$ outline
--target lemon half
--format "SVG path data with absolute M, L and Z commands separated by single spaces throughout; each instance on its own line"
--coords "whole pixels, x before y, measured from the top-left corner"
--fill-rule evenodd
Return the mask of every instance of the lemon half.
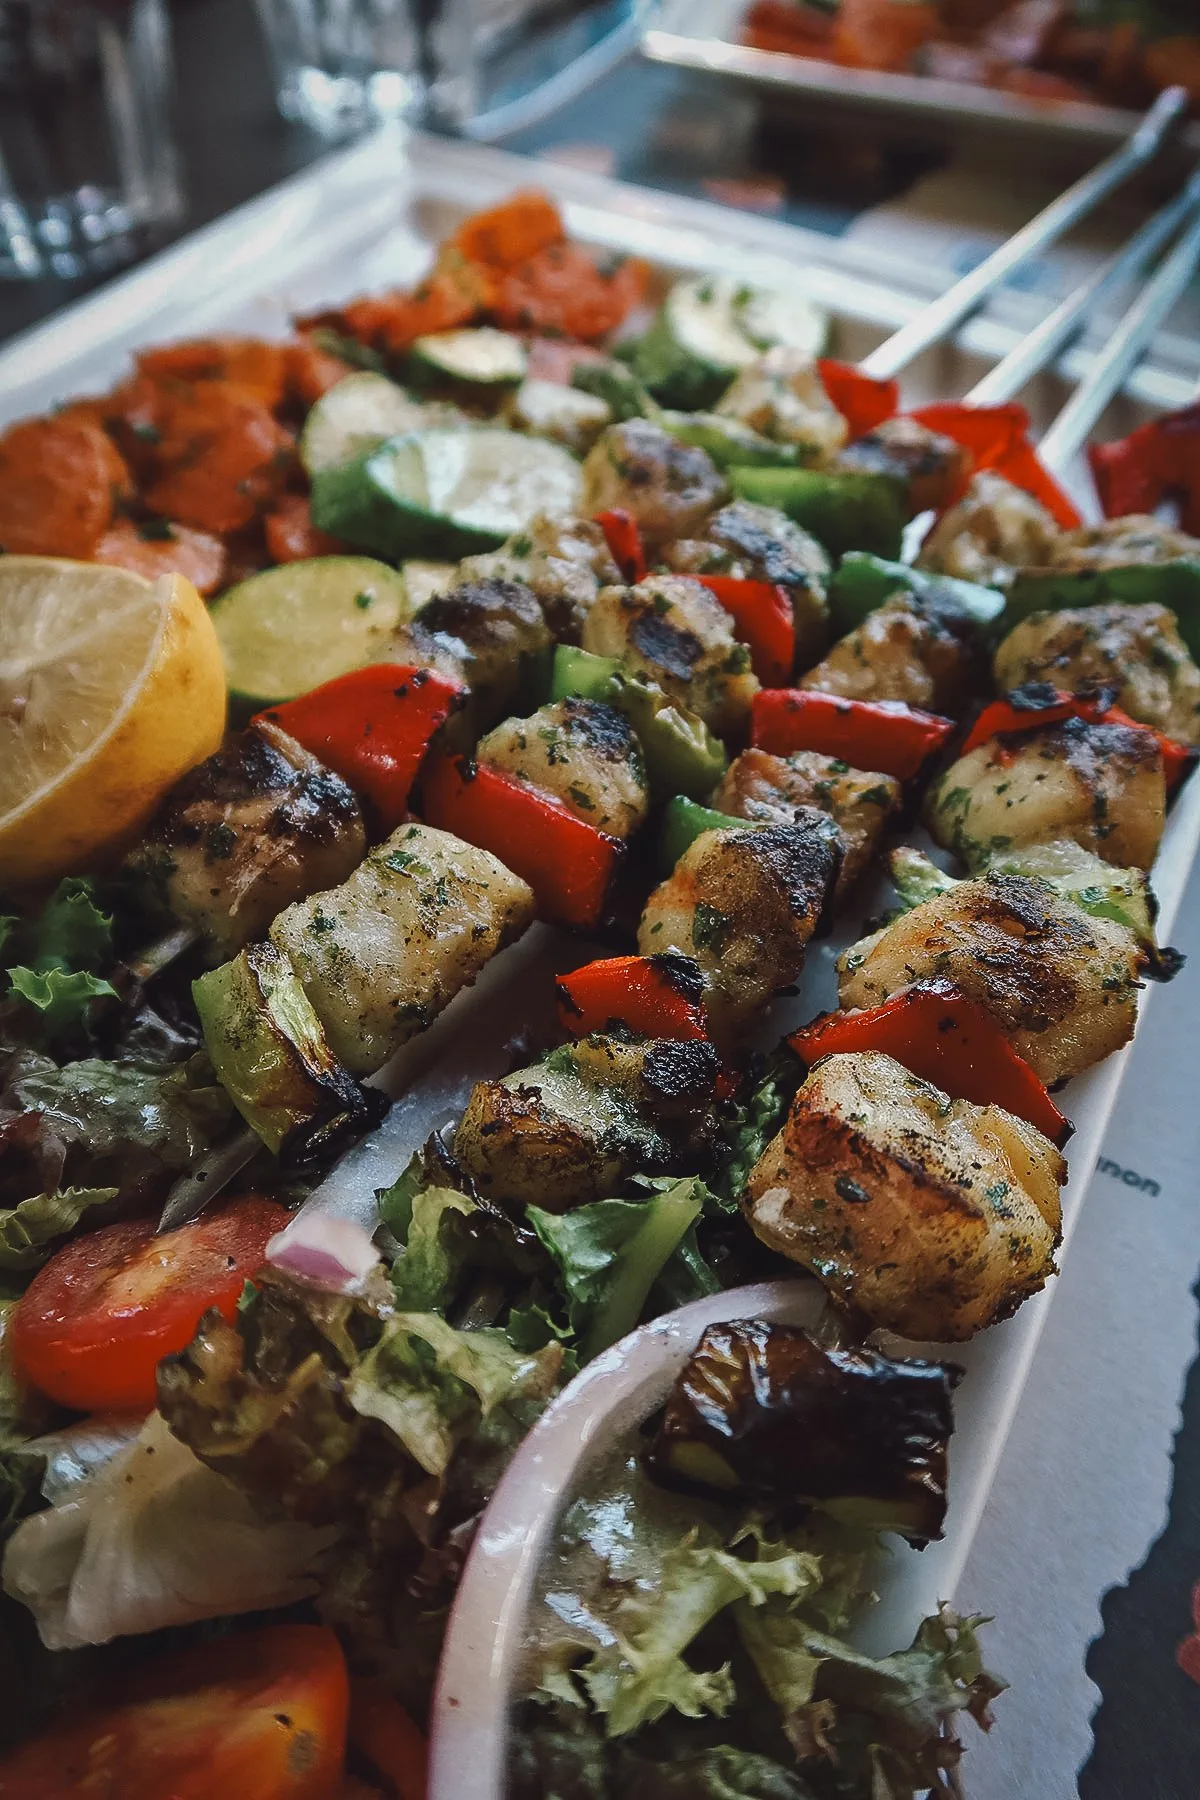
M 221 653 L 210 617 L 194 586 L 176 574 L 152 582 L 119 568 L 59 559 L 0 555 L 0 889 L 49 880 L 103 858 L 135 833 L 178 777 L 218 748 L 224 732 L 226 695 Z

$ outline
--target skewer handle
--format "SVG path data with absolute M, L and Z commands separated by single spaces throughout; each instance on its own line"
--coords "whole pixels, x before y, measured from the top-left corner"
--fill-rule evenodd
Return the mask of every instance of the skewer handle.
M 1017 269 L 1064 234 L 1133 173 L 1153 158 L 1188 106 L 1188 96 L 1184 89 L 1175 86 L 1164 91 L 1125 143 L 1062 194 L 969 273 L 867 356 L 860 365 L 864 374 L 882 380 L 896 376 L 925 350 L 937 343 Z
M 1111 398 L 1120 388 L 1141 359 L 1148 344 L 1186 288 L 1200 259 L 1200 215 L 1192 219 L 1176 246 L 1156 272 L 1037 447 L 1041 461 L 1056 475 L 1062 475 L 1076 456 Z
M 1121 283 L 1144 268 L 1200 205 L 1200 168 L 1178 195 L 1141 227 L 1128 244 L 1071 293 L 965 396 L 965 404 L 981 406 L 999 404 L 1015 398 L 1035 375 L 1048 366 L 1083 325 L 1094 306 Z

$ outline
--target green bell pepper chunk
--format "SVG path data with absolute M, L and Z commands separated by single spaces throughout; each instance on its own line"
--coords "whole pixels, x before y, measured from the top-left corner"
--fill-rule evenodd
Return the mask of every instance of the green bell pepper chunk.
M 1006 631 L 1034 612 L 1086 607 L 1113 602 L 1132 604 L 1157 603 L 1174 612 L 1181 635 L 1193 657 L 1200 659 L 1200 560 L 1183 558 L 1159 564 L 1140 563 L 1102 570 L 1030 571 L 1018 574 L 1009 591 L 1002 627 Z
M 840 636 L 862 624 L 866 616 L 898 592 L 910 593 L 918 603 L 926 602 L 945 610 L 956 610 L 985 628 L 995 622 L 1004 611 L 1005 596 L 997 589 L 925 571 L 860 551 L 846 553 L 829 583 L 828 591 L 835 630 Z
M 729 469 L 729 482 L 736 496 L 778 508 L 815 537 L 834 559 L 854 550 L 871 552 L 881 557 L 895 559 L 900 555 L 904 525 L 910 515 L 905 485 L 892 476 L 866 473 L 842 473 L 800 468 L 759 468 L 739 466 Z
M 627 716 L 641 745 L 651 788 L 656 798 L 681 793 L 695 797 L 708 795 L 724 775 L 728 760 L 723 745 L 699 716 L 668 698 L 657 685 L 623 669 L 615 659 L 597 656 L 572 646 L 556 647 L 550 687 L 551 701 L 571 697 L 585 697 L 612 705 Z
M 578 363 L 572 372 L 570 387 L 600 399 L 610 408 L 615 421 L 622 422 L 632 418 L 658 416 L 659 409 L 635 373 L 618 360 L 602 363 Z
M 344 1135 L 370 1125 L 373 1114 L 363 1089 L 331 1053 L 320 1022 L 289 960 L 271 943 L 250 945 L 232 960 L 202 975 L 193 985 L 193 995 L 212 1066 L 241 1115 L 270 1151 L 293 1165 L 325 1151 Z
M 708 412 L 689 413 L 659 410 L 654 421 L 679 442 L 704 450 L 718 468 L 725 471 L 745 467 L 795 468 L 801 460 L 798 445 L 772 441 L 735 419 Z
M 700 804 L 685 795 L 676 795 L 667 804 L 663 811 L 658 840 L 659 864 L 665 874 L 669 874 L 694 841 L 706 832 L 716 830 L 744 829 L 753 823 Z

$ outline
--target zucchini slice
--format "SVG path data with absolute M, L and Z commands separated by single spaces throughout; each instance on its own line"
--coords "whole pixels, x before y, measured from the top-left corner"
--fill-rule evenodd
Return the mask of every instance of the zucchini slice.
M 323 470 L 313 480 L 312 513 L 317 525 L 356 546 L 395 561 L 411 558 L 453 560 L 498 548 L 538 513 L 576 511 L 581 487 L 579 464 L 560 446 L 496 427 L 449 427 L 424 430 L 393 438 L 372 453 L 345 467 Z
M 827 317 L 801 294 L 776 292 L 749 287 L 729 277 L 713 276 L 675 284 L 648 331 L 633 350 L 633 369 L 652 394 L 663 403 L 687 410 L 703 409 L 715 402 L 737 374 L 775 344 L 782 344 L 815 358 L 826 342 Z
M 526 376 L 529 356 L 522 342 L 511 334 L 489 326 L 430 334 L 417 339 L 409 351 L 407 372 L 415 384 L 430 385 L 448 382 L 486 388 L 517 386 Z
M 429 408 L 382 374 L 365 372 L 348 375 L 328 390 L 309 412 L 300 437 L 298 454 L 310 478 L 320 471 L 355 460 L 397 434 L 414 430 L 432 422 Z
M 281 565 L 251 576 L 216 599 L 211 609 L 235 706 L 259 708 L 294 696 L 378 658 L 395 631 L 415 610 L 403 575 L 371 558 L 347 556 L 318 558 Z

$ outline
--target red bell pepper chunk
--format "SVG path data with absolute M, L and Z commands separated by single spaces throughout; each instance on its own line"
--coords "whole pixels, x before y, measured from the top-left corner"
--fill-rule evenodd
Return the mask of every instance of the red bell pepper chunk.
M 808 1065 L 829 1054 L 873 1051 L 888 1055 L 918 1077 L 935 1085 L 951 1097 L 982 1105 L 993 1104 L 1032 1124 L 1061 1148 L 1073 1130 L 1034 1071 L 1015 1050 L 989 1015 L 947 983 L 932 983 L 905 988 L 875 1008 L 829 1014 L 791 1035 L 788 1043 Z
M 1181 528 L 1192 534 L 1200 533 L 1200 401 L 1137 428 L 1123 440 L 1089 447 L 1088 456 L 1100 502 L 1107 518 L 1153 513 L 1164 499 L 1177 500 Z
M 622 843 L 575 816 L 558 800 L 487 765 L 456 756 L 438 758 L 426 772 L 422 784 L 423 820 L 492 853 L 534 890 L 541 917 L 556 923 L 584 929 L 600 923 L 623 849 Z
M 817 367 L 828 398 L 837 411 L 847 420 L 851 441 L 872 431 L 896 414 L 899 404 L 899 384 L 895 379 L 879 380 L 865 375 L 857 367 L 832 359 L 818 359 Z
M 369 805 L 382 832 L 390 832 L 406 816 L 409 795 L 434 733 L 460 703 L 464 690 L 460 683 L 429 670 L 408 665 L 380 663 L 354 670 L 257 716 L 278 725 L 347 782 Z
M 988 469 L 1031 494 L 1045 506 L 1063 529 L 1072 529 L 1081 523 L 1081 515 L 1052 475 L 1042 466 L 1028 437 L 1029 416 L 1021 405 L 1012 402 L 995 407 L 973 407 L 958 403 L 938 403 L 914 410 L 911 416 L 919 423 L 950 438 L 972 452 L 972 473 Z
M 781 756 L 806 749 L 842 759 L 857 768 L 889 774 L 902 781 L 917 775 L 932 754 L 944 745 L 956 728 L 954 721 L 893 701 L 864 702 L 807 689 L 762 689 L 753 699 L 751 744 Z
M 680 1040 L 705 1039 L 707 1034 L 701 1002 L 702 984 L 699 969 L 692 959 L 669 952 L 648 957 L 631 954 L 595 961 L 556 978 L 557 1014 L 564 1029 L 577 1037 L 606 1030 L 616 1023 L 650 1037 Z
M 962 747 L 963 756 L 999 735 L 1026 733 L 1046 728 L 1074 717 L 1098 724 L 1119 724 L 1154 737 L 1161 752 L 1167 792 L 1173 792 L 1197 760 L 1195 750 L 1135 720 L 1119 707 L 1104 702 L 1103 696 L 1071 695 L 1042 683 L 1015 691 L 1019 698 L 1011 695 L 990 704 L 981 712 Z
M 648 570 L 639 527 L 633 515 L 622 509 L 614 509 L 595 514 L 595 521 L 602 529 L 610 552 L 626 583 L 633 584 L 643 579 Z
M 707 588 L 732 617 L 737 638 L 750 649 L 753 672 L 766 687 L 778 687 L 790 679 L 795 661 L 795 620 L 791 596 L 783 586 L 763 581 L 725 576 L 700 575 L 694 578 Z

